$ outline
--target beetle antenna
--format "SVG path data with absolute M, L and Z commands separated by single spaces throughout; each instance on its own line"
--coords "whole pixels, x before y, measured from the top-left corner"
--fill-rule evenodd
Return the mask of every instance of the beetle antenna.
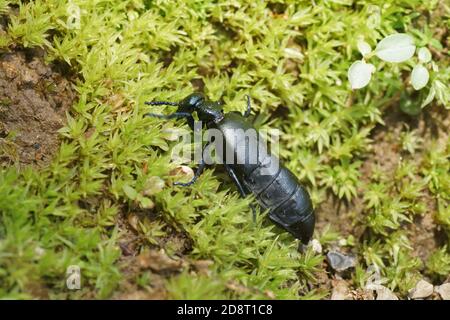
M 179 106 L 179 103 L 174 102 L 162 101 L 146 101 L 148 102 L 143 102 L 147 105 L 166 105 L 175 106 Z
M 143 116 L 157 117 L 155 118 L 170 119 L 188 117 L 192 117 L 191 113 L 187 112 L 176 112 L 168 115 L 161 114 L 149 113 L 148 113 Z

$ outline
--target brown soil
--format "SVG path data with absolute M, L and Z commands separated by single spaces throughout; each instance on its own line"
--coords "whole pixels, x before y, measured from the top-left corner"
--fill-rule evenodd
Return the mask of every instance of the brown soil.
M 124 207 L 121 214 L 118 217 L 117 224 L 121 233 L 119 243 L 122 253 L 120 260 L 121 270 L 124 278 L 119 289 L 112 299 L 139 300 L 168 299 L 168 295 L 165 284 L 168 279 L 177 275 L 184 270 L 189 270 L 199 272 L 207 271 L 209 266 L 208 262 L 202 269 L 202 260 L 198 261 L 190 261 L 186 255 L 191 249 L 192 245 L 188 237 L 185 233 L 178 231 L 159 220 L 158 215 L 153 211 Z M 151 243 L 145 238 L 139 225 L 148 222 L 158 222 L 164 225 L 165 236 L 154 238 L 155 243 Z M 148 285 L 142 287 L 136 284 L 136 278 L 146 272 L 151 280 Z M 170 254 L 162 248 L 170 249 Z
M 75 101 L 76 95 L 69 80 L 63 74 L 61 68 L 56 65 L 46 65 L 44 61 L 44 52 L 40 50 L 18 50 L 13 52 L 4 53 L 0 55 L 0 164 L 7 164 L 34 165 L 39 167 L 49 163 L 54 153 L 58 150 L 59 144 L 58 130 L 65 124 L 66 113 Z

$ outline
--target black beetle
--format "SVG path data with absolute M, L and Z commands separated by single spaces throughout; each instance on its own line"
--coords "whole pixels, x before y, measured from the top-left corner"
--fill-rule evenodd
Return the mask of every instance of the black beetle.
M 190 127 L 194 128 L 193 112 L 197 112 L 198 119 L 206 123 L 206 127 L 218 129 L 221 133 L 224 145 L 231 148 L 234 162 L 224 158 L 226 154 L 216 149 L 217 154 L 222 157 L 224 165 L 230 177 L 234 181 L 241 196 L 244 197 L 252 192 L 263 209 L 269 209 L 269 218 L 304 243 L 308 242 L 312 236 L 315 224 L 315 216 L 311 201 L 307 192 L 300 184 L 295 175 L 281 164 L 276 156 L 267 152 L 266 145 L 254 127 L 245 119 L 250 115 L 251 105 L 249 96 L 247 96 L 247 110 L 243 115 L 237 112 L 224 113 L 220 103 L 207 100 L 202 94 L 196 93 L 190 95 L 178 103 L 162 101 L 145 102 L 149 105 L 169 105 L 178 107 L 177 112 L 169 115 L 147 113 L 146 116 L 168 119 L 179 118 L 186 118 Z M 177 185 L 188 186 L 195 182 L 202 172 L 206 165 L 203 157 L 190 183 L 176 183 Z M 240 136 L 250 129 L 256 132 L 256 136 Z M 246 139 L 244 148 L 236 145 L 236 141 L 240 141 Z M 249 148 L 256 152 L 248 152 Z

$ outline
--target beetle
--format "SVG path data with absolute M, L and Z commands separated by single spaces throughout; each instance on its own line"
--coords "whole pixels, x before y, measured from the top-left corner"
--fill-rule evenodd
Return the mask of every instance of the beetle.
M 178 106 L 177 111 L 168 115 L 153 113 L 146 113 L 145 116 L 167 119 L 186 118 L 190 127 L 194 130 L 194 118 L 192 114 L 196 113 L 199 120 L 205 123 L 208 129 L 213 128 L 218 130 L 223 138 L 221 143 L 231 150 L 232 161 L 228 159 L 230 154 L 225 154 L 221 148 L 216 149 L 216 154 L 223 159 L 223 163 L 228 174 L 233 181 L 242 197 L 253 193 L 257 201 L 262 208 L 269 211 L 268 215 L 271 220 L 289 232 L 296 238 L 305 244 L 311 239 L 315 224 L 315 215 L 309 194 L 291 171 L 282 165 L 276 156 L 267 151 L 266 144 L 258 132 L 246 118 L 251 114 L 251 98 L 247 95 L 247 108 L 243 115 L 237 111 L 224 113 L 221 102 L 209 101 L 202 93 L 194 93 L 179 102 L 157 101 L 145 102 L 146 105 L 161 105 Z M 202 158 L 192 180 L 186 183 L 175 182 L 175 185 L 186 186 L 192 185 L 200 176 L 206 165 L 202 152 Z M 253 130 L 257 135 L 245 135 L 249 130 Z M 235 143 L 236 141 L 245 141 L 245 145 Z

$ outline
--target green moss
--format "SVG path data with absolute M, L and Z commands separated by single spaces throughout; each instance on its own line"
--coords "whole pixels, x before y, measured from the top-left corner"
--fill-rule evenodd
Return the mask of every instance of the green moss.
M 449 9 L 435 1 L 314 1 L 235 2 L 189 1 L 67 1 L 27 1 L 0 1 L 0 11 L 4 16 L 11 7 L 19 10 L 8 14 L 8 25 L 0 43 L 3 51 L 13 44 L 25 47 L 44 47 L 48 53 L 47 60 L 64 60 L 77 75 L 76 88 L 79 95 L 61 132 L 63 142 L 51 165 L 43 170 L 2 168 L 0 174 L 0 296 L 17 298 L 38 296 L 35 286 L 45 287 L 52 298 L 108 297 L 121 289 L 122 274 L 120 260 L 118 216 L 134 209 L 157 215 L 157 222 L 143 219 L 138 231 L 146 240 L 143 246 L 155 246 L 171 229 L 185 232 L 193 243 L 188 259 L 208 259 L 214 262 L 211 278 L 184 272 L 168 279 L 167 288 L 171 298 L 322 298 L 330 293 L 313 289 L 318 273 L 326 271 L 323 256 L 310 250 L 299 254 L 295 240 L 269 223 L 261 212 L 253 223 L 248 204 L 252 199 L 240 199 L 231 183 L 219 171 L 207 170 L 192 188 L 173 187 L 171 171 L 182 162 L 170 158 L 175 144 L 165 131 L 167 124 L 157 119 L 142 117 L 150 109 L 142 102 L 150 100 L 178 100 L 202 86 L 210 99 L 224 98 L 225 110 L 245 110 L 245 94 L 251 95 L 255 112 L 261 113 L 264 127 L 282 129 L 282 158 L 310 191 L 317 208 L 330 197 L 343 204 L 360 203 L 363 207 L 348 223 L 368 230 L 369 238 L 346 238 L 360 260 L 353 285 L 357 288 L 363 285 L 366 268 L 375 264 L 392 289 L 403 295 L 420 275 L 424 268 L 414 254 L 405 228 L 428 210 L 423 204 L 428 194 L 437 202 L 436 223 L 450 234 L 450 194 L 449 141 L 436 140 L 423 142 L 424 159 L 414 159 L 422 144 L 414 133 L 402 135 L 402 148 L 411 154 L 399 164 L 393 176 L 375 173 L 363 180 L 363 164 L 372 157 L 371 147 L 377 143 L 370 138 L 374 127 L 383 123 L 384 112 L 406 85 L 398 74 L 412 66 L 382 65 L 383 71 L 364 91 L 352 92 L 347 83 L 347 69 L 358 56 L 356 45 L 359 35 L 372 45 L 389 33 L 408 32 L 422 45 L 428 45 L 440 52 L 448 39 L 436 38 L 437 31 L 450 25 Z M 66 268 L 71 264 L 80 265 L 82 273 L 82 290 L 69 292 L 65 286 Z M 430 272 L 440 274 L 447 268 L 448 258 L 441 247 L 427 265 Z M 450 81 L 449 56 L 442 52 L 436 77 L 444 84 Z M 449 87 L 436 88 L 436 103 L 448 108 Z M 320 229 L 323 246 L 337 242 L 340 234 Z M 380 24 L 370 28 L 366 22 L 373 20 L 374 4 L 382 7 Z M 148 193 L 157 176 L 165 182 L 164 188 Z M 230 280 L 247 290 L 230 290 Z M 173 128 L 188 128 L 181 120 L 173 124 Z M 425 22 L 428 13 L 435 18 Z
M 439 276 L 442 278 L 446 277 L 450 272 L 450 255 L 448 251 L 447 246 L 445 246 L 440 249 L 434 252 L 429 258 L 427 262 L 427 268 L 430 273 L 435 276 Z

